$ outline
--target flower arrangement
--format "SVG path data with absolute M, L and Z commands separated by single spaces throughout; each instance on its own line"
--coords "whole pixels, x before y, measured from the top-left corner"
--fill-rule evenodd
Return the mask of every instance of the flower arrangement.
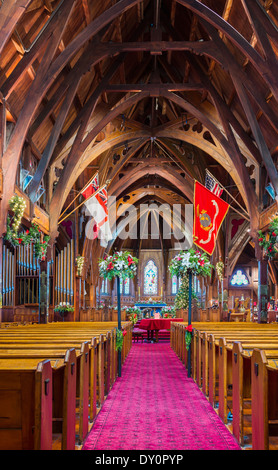
M 201 254 L 201 252 L 193 249 L 189 249 L 181 252 L 173 258 L 169 266 L 170 271 L 172 276 L 176 275 L 177 277 L 181 277 L 185 274 L 190 271 L 195 275 L 199 275 L 203 276 L 211 275 L 211 269 L 213 266 L 205 253 Z
M 130 253 L 125 251 L 123 252 L 116 252 L 112 255 L 106 256 L 101 260 L 99 260 L 99 272 L 101 277 L 111 279 L 116 276 L 118 276 L 123 279 L 129 278 L 133 278 L 135 276 L 137 269 L 138 259 L 130 254 Z
M 164 318 L 168 318 L 172 317 L 172 318 L 176 316 L 176 310 L 174 306 L 166 306 L 161 309 L 161 313 Z
M 56 306 L 55 305 L 54 312 L 58 313 L 62 315 L 64 315 L 70 312 L 74 312 L 74 307 L 67 302 L 60 302 L 60 304 Z
M 258 231 L 258 233 L 259 239 L 258 237 L 259 245 L 263 248 L 265 256 L 269 258 L 274 258 L 276 254 L 278 251 L 278 217 L 277 217 L 273 219 L 269 225 L 269 231 L 264 234 L 263 235 L 262 231 Z
M 140 309 L 138 307 L 134 306 L 135 307 L 127 307 L 125 308 L 126 312 L 129 316 L 129 318 L 133 325 L 135 325 L 136 324 L 138 320 L 138 316 L 140 312 Z
M 147 301 L 143 302 L 143 301 L 137 303 L 140 305 L 150 304 L 155 305 L 159 305 L 163 302 L 162 301 L 158 301 L 154 300 L 151 298 L 150 297 Z
M 85 260 L 83 256 L 77 256 L 76 260 L 77 268 L 77 275 L 80 276 L 82 275 L 82 271 L 84 263 L 84 259 Z
M 192 338 L 192 332 L 193 328 L 191 324 L 189 325 L 184 329 L 186 329 L 185 338 L 186 347 L 187 351 L 189 350 Z
M 222 281 L 224 277 L 224 263 L 221 261 L 220 261 L 216 263 L 216 269 L 219 280 Z

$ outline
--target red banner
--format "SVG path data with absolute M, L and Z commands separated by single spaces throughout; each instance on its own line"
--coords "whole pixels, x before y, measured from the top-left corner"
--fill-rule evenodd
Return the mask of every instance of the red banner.
M 214 194 L 199 182 L 195 181 L 194 192 L 194 215 L 193 238 L 193 242 L 200 248 L 208 254 L 211 255 L 214 250 L 218 232 L 230 206 L 222 199 Z

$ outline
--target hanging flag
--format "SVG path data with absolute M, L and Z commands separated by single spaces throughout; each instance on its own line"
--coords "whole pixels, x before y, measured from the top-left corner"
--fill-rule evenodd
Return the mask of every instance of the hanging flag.
M 194 214 L 193 237 L 193 242 L 204 251 L 210 255 L 212 254 L 214 250 L 218 232 L 230 206 L 223 200 L 209 190 L 199 182 L 195 181 L 194 190 Z
M 84 197 L 86 199 L 87 199 L 95 193 L 99 188 L 99 179 L 98 172 L 95 177 L 93 179 L 85 188 L 81 193 Z
M 266 188 L 266 190 L 274 201 L 275 199 L 275 191 L 273 186 L 272 183 L 270 183 L 266 186 L 265 190 Z
M 205 187 L 211 191 L 211 192 L 219 197 L 222 195 L 223 191 L 223 189 L 221 189 L 216 179 L 215 179 L 206 171 L 205 183 Z
M 93 219 L 86 230 L 86 234 L 87 238 L 92 239 L 99 237 L 101 241 L 101 246 L 107 246 L 108 241 L 112 239 L 112 234 L 110 228 L 108 213 L 108 197 L 106 187 L 104 187 L 87 201 L 84 203 L 87 209 L 89 215 L 93 217 Z

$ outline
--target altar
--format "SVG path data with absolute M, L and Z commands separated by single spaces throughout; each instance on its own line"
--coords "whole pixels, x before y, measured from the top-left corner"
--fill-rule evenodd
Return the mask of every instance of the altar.
M 155 341 L 158 342 L 158 334 L 159 330 L 170 330 L 171 326 L 171 322 L 177 322 L 182 323 L 184 319 L 180 318 L 155 319 L 151 318 L 152 319 L 141 319 L 139 328 L 147 331 L 148 335 L 148 341 L 153 340 L 154 332 L 155 334 Z
M 139 310 L 143 310 L 147 308 L 150 309 L 150 316 L 152 317 L 154 316 L 154 312 L 160 312 L 162 308 L 166 306 L 167 304 L 163 302 L 155 303 L 142 302 L 139 302 L 135 303 L 136 308 L 137 307 L 141 309 Z

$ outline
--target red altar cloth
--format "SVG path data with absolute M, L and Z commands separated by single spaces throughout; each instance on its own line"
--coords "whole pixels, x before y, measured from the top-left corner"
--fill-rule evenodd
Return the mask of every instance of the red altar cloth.
M 183 322 L 183 318 L 168 318 L 170 319 L 164 318 L 166 319 L 142 319 L 139 326 L 140 329 L 149 330 L 153 330 L 170 329 L 171 325 L 170 326 L 171 322 Z

